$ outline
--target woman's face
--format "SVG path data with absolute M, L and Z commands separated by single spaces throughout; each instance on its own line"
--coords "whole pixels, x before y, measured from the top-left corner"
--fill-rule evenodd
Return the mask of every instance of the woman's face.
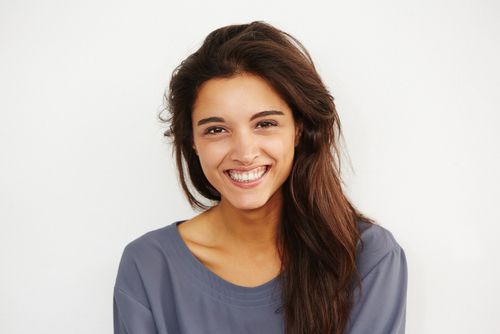
M 241 210 L 249 210 L 261 208 L 276 194 L 280 194 L 281 187 L 291 171 L 295 148 L 300 136 L 300 128 L 294 121 L 291 109 L 265 81 L 259 77 L 244 74 L 228 79 L 212 79 L 203 84 L 199 91 L 192 115 L 194 147 L 199 157 L 203 171 L 208 180 L 220 193 L 223 201 L 227 201 L 234 207 Z

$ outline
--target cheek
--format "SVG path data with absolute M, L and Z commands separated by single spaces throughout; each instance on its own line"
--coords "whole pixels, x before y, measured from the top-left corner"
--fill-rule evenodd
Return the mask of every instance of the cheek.
M 275 160 L 283 162 L 291 162 L 293 159 L 295 148 L 295 138 L 294 134 L 293 134 L 282 137 L 263 141 L 261 146 L 265 152 Z
M 206 143 L 204 144 L 200 144 L 196 146 L 201 165 L 205 173 L 210 172 L 209 168 L 213 169 L 220 165 L 224 159 L 227 153 L 224 145 L 220 143 Z

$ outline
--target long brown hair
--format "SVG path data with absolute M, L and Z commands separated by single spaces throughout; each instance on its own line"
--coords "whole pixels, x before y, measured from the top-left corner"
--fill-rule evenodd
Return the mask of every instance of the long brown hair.
M 170 125 L 166 135 L 173 137 L 174 150 L 181 185 L 191 205 L 198 209 L 208 209 L 208 205 L 203 203 L 193 194 L 192 187 L 205 198 L 216 202 L 221 199 L 220 194 L 208 181 L 204 175 L 198 158 L 192 147 L 193 137 L 191 115 L 198 91 L 203 83 L 213 78 L 229 78 L 238 74 L 247 73 L 263 78 L 291 108 L 295 120 L 303 124 L 303 132 L 296 150 L 291 173 L 282 188 L 284 201 L 277 241 L 282 263 L 281 289 L 282 295 L 282 309 L 285 313 L 285 334 L 324 333 L 343 334 L 353 303 L 353 282 L 361 283 L 355 264 L 358 243 L 360 236 L 356 226 L 356 219 L 363 219 L 343 193 L 340 175 L 340 155 L 339 140 L 341 136 L 340 122 L 332 97 L 320 78 L 306 49 L 293 37 L 263 22 L 254 22 L 250 24 L 223 27 L 209 34 L 200 48 L 180 64 L 173 73 L 168 92 L 165 97 L 167 115 L 160 115 L 161 119 Z

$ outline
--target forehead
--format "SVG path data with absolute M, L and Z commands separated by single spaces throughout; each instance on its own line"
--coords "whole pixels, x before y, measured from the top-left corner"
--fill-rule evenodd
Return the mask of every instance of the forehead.
M 193 120 L 207 116 L 222 116 L 237 115 L 241 116 L 248 115 L 265 110 L 279 110 L 285 112 L 292 112 L 286 103 L 274 90 L 266 81 L 259 77 L 246 74 L 242 74 L 228 79 L 224 78 L 211 79 L 203 84 L 198 93 L 194 107 L 192 116 Z

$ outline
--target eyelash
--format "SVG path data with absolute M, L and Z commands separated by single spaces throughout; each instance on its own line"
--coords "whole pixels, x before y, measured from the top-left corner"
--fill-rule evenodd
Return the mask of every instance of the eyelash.
M 213 134 L 211 135 L 218 133 L 223 132 L 221 131 L 225 131 L 226 130 L 222 127 L 218 126 L 213 126 L 215 127 L 211 127 L 207 129 L 206 128 L 205 134 L 210 134 L 208 135 Z
M 259 122 L 256 126 L 256 127 L 267 128 L 272 126 L 276 126 L 278 125 L 277 122 L 273 121 L 263 121 Z
M 221 132 L 226 131 L 226 129 L 220 126 L 214 126 L 207 129 L 206 130 L 204 134 L 210 135 L 214 135 L 218 133 L 223 133 Z M 258 123 L 257 123 L 256 127 L 259 128 L 267 128 L 278 125 L 277 122 L 273 121 L 262 121 Z

